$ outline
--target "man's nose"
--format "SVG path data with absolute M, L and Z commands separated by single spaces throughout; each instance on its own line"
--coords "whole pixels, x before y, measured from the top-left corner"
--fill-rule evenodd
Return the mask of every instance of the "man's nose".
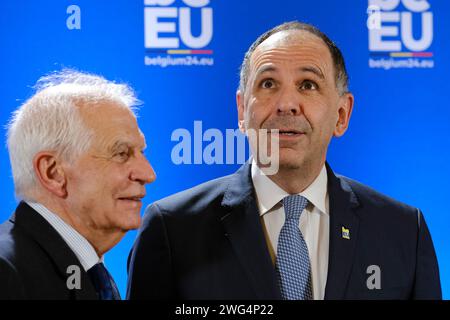
M 143 154 L 140 154 L 137 158 L 135 168 L 132 170 L 130 178 L 134 181 L 138 181 L 142 184 L 145 184 L 153 182 L 156 178 L 156 175 L 154 170 L 150 163 Z
M 278 115 L 297 115 L 301 113 L 301 103 L 300 94 L 296 87 L 285 87 L 280 91 L 279 96 L 276 107 L 277 107 L 277 111 Z

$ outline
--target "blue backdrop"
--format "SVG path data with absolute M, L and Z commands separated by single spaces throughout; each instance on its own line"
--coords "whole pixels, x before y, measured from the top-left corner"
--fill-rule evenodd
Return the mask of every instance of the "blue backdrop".
M 108 79 L 128 82 L 137 92 L 144 104 L 139 113 L 139 121 L 149 146 L 147 154 L 157 173 L 157 181 L 147 187 L 145 206 L 158 199 L 216 177 L 234 172 L 240 164 L 194 164 L 175 165 L 170 154 L 177 142 L 170 138 L 176 128 L 185 128 L 193 134 L 194 121 L 201 120 L 203 129 L 216 128 L 223 132 L 229 128 L 237 128 L 235 93 L 238 82 L 238 68 L 249 45 L 261 33 L 279 23 L 296 19 L 314 24 L 331 37 L 342 49 L 350 76 L 350 88 L 357 99 L 349 130 L 343 138 L 333 141 L 329 151 L 328 160 L 335 171 L 361 181 L 393 197 L 422 209 L 432 234 L 439 261 L 444 297 L 450 299 L 450 224 L 448 199 L 450 175 L 447 164 L 450 160 L 450 108 L 449 56 L 450 2 L 443 0 L 415 1 L 321 0 L 315 1 L 293 0 L 184 0 L 118 0 L 114 1 L 88 0 L 29 1 L 1 0 L 0 7 L 0 123 L 5 126 L 12 112 L 33 93 L 31 86 L 44 74 L 67 66 L 103 75 Z M 126 259 L 137 232 L 131 232 L 106 257 L 106 262 L 124 296 L 126 288 Z M 3 134 L 0 161 L 2 205 L 0 220 L 5 221 L 16 207 L 8 157 Z M 369 22 L 368 5 L 378 4 L 379 8 L 371 8 Z

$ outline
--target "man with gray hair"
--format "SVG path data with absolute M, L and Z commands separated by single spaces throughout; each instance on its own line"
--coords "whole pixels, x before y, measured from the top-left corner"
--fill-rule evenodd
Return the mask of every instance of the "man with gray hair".
M 103 264 L 104 254 L 120 241 L 127 231 L 138 228 L 140 224 L 141 201 L 145 194 L 145 184 L 155 181 L 155 173 L 143 153 L 146 146 L 144 136 L 138 126 L 134 112 L 137 100 L 132 90 L 127 85 L 114 83 L 100 76 L 69 70 L 42 77 L 37 84 L 37 92 L 15 112 L 8 126 L 8 147 L 15 187 L 16 196 L 20 202 L 13 216 L 0 226 L 0 299 L 87 299 L 118 300 L 120 296 L 113 279 Z
M 236 95 L 239 128 L 248 135 L 254 157 L 233 174 L 203 184 L 156 202 L 147 209 L 141 229 L 130 256 L 129 269 L 128 298 L 135 299 L 274 299 L 299 300 L 322 299 L 441 299 L 438 265 L 431 237 L 421 211 L 390 198 L 354 180 L 335 174 L 326 160 L 327 150 L 332 138 L 343 136 L 348 127 L 355 97 L 348 90 L 346 70 L 342 53 L 329 38 L 314 26 L 298 22 L 289 22 L 278 26 L 261 35 L 249 48 L 242 63 L 240 85 Z M 269 150 L 270 154 L 278 154 L 278 172 L 268 174 L 259 149 Z M 250 139 L 250 132 L 268 132 L 272 139 Z M 273 148 L 272 138 L 279 141 Z

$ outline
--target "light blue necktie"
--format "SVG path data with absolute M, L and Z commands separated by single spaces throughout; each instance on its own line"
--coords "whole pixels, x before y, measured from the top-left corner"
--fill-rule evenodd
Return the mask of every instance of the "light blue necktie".
M 306 207 L 308 203 L 307 199 L 299 195 L 291 195 L 283 198 L 283 204 L 286 218 L 285 223 L 280 232 L 278 243 L 276 263 L 276 270 L 279 286 L 281 290 L 281 295 L 284 300 L 312 300 L 311 270 L 308 249 L 301 232 L 299 228 L 299 220 L 302 212 Z

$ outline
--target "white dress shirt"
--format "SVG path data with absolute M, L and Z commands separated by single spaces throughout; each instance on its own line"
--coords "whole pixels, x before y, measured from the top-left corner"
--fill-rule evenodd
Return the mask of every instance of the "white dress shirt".
M 103 262 L 103 257 L 99 258 L 93 246 L 79 233 L 58 216 L 39 203 L 33 202 L 25 202 L 45 219 L 58 233 L 72 250 L 80 262 L 85 271 L 89 270 L 93 266 L 98 263 Z
M 313 299 L 318 300 L 324 299 L 328 268 L 329 238 L 329 198 L 327 188 L 327 172 L 324 166 L 312 184 L 299 194 L 307 199 L 309 203 L 302 213 L 300 218 L 299 227 L 307 245 L 310 259 L 312 278 Z M 279 235 L 285 221 L 285 213 L 281 201 L 285 197 L 290 195 L 281 188 L 262 172 L 253 159 L 251 170 L 251 175 L 257 198 L 257 202 L 260 214 L 262 217 L 273 252 L 276 256 Z

